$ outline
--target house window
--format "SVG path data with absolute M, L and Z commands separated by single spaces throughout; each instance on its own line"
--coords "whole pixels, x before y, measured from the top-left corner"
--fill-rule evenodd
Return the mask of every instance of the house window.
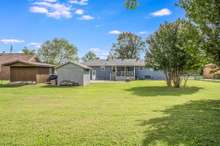
M 154 71 L 154 69 L 153 68 L 149 68 L 150 71 Z
M 140 70 L 144 70 L 144 67 L 139 67 Z
M 134 71 L 134 67 L 127 67 L 127 71 Z
M 125 67 L 117 67 L 117 76 L 126 76 L 124 75 L 125 71 Z
M 105 66 L 101 66 L 101 71 L 105 71 Z

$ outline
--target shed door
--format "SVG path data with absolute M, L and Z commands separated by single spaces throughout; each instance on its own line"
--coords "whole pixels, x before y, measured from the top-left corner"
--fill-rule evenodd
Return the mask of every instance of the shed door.
M 36 76 L 37 72 L 36 68 L 32 68 L 28 67 L 27 68 L 23 67 L 11 67 L 11 71 L 10 78 L 11 81 L 36 81 Z

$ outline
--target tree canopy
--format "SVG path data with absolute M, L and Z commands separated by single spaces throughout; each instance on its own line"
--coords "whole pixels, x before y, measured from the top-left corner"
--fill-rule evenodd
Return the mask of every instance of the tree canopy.
M 85 62 L 97 59 L 98 58 L 96 54 L 94 52 L 90 51 L 87 53 L 86 53 L 82 59 L 84 62 Z
M 137 8 L 138 4 L 139 4 L 137 0 L 125 0 L 125 6 L 129 9 L 133 9 Z
M 198 28 L 202 33 L 203 35 L 204 47 L 206 51 L 206 53 L 212 57 L 214 62 L 218 64 L 220 64 L 220 0 L 179 0 L 179 6 L 185 9 L 186 15 Z
M 141 51 L 143 51 L 145 47 L 145 43 L 142 39 L 142 38 L 130 32 L 123 32 L 118 36 L 117 41 L 118 42 L 114 43 L 112 49 L 110 53 L 114 58 L 125 59 L 139 59 Z
M 187 18 L 193 23 L 196 25 L 200 32 L 202 32 L 203 40 L 203 49 L 206 50 L 206 54 L 212 58 L 212 62 L 216 63 L 216 64 L 220 65 L 220 0 L 179 0 L 179 4 L 178 5 L 185 10 Z M 138 0 L 125 0 L 126 7 L 129 9 L 135 9 L 138 5 Z
M 36 52 L 36 50 L 25 47 L 22 49 L 22 52 L 27 55 L 34 55 Z
M 147 41 L 148 46 L 149 46 L 148 50 L 146 54 L 146 62 L 147 66 L 151 67 L 157 70 L 163 70 L 165 74 L 168 86 L 180 87 L 181 83 L 181 76 L 186 73 L 190 71 L 199 69 L 204 63 L 204 58 L 205 54 L 202 50 L 200 46 L 201 46 L 201 38 L 200 34 L 197 30 L 192 24 L 187 21 L 182 20 L 178 20 L 173 23 L 166 23 L 163 25 L 161 25 L 159 30 L 150 36 L 150 37 Z
M 42 44 L 41 48 L 38 51 L 38 56 L 40 60 L 46 63 L 55 64 L 57 65 L 65 63 L 71 61 L 77 61 L 78 57 L 77 56 L 77 49 L 74 45 L 69 43 L 67 40 L 63 39 L 56 38 L 50 41 L 51 40 L 49 40 Z

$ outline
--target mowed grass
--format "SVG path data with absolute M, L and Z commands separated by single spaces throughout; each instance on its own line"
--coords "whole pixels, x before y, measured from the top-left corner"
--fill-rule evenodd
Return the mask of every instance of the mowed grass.
M 0 86 L 0 146 L 140 146 L 220 146 L 220 82 L 196 81 L 189 81 L 187 88 L 176 89 L 166 88 L 164 81 L 136 81 L 127 83 L 104 83 L 94 84 L 84 87 L 51 87 L 44 85 L 34 85 L 15 87 Z

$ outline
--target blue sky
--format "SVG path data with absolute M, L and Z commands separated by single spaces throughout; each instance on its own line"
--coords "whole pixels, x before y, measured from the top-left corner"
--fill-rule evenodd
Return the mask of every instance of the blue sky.
M 11 44 L 13 44 L 13 52 L 20 52 L 23 47 L 26 46 L 38 48 L 40 44 L 47 40 L 57 37 L 66 39 L 78 47 L 78 55 L 81 57 L 90 50 L 94 51 L 100 58 L 105 58 L 112 45 L 116 40 L 118 33 L 125 31 L 133 32 L 145 38 L 151 33 L 158 29 L 159 25 L 167 21 L 174 21 L 178 18 L 184 17 L 184 11 L 174 5 L 178 0 L 139 0 L 140 6 L 135 10 L 127 10 L 124 6 L 124 0 L 1 0 L 0 11 L 0 17 L 1 21 L 0 26 L 0 52 L 4 51 L 8 52 Z

